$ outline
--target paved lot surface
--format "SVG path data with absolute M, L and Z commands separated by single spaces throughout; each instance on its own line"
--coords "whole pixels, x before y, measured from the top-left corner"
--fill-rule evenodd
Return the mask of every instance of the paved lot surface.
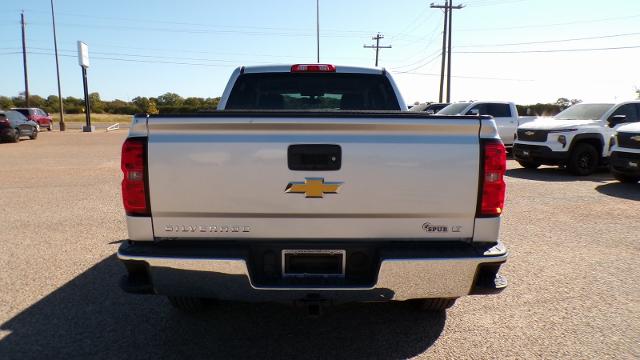
M 0 144 L 2 163 L 0 167 L 1 228 L 0 233 L 0 359 L 57 358 L 368 358 L 396 359 L 407 358 L 640 358 L 640 185 L 620 185 L 604 173 L 578 180 L 553 167 L 530 172 L 509 161 L 508 198 L 501 236 L 509 246 L 511 257 L 503 273 L 510 279 L 510 287 L 498 297 L 465 297 L 446 313 L 422 314 L 401 303 L 342 305 L 331 309 L 321 318 L 310 318 L 300 309 L 279 305 L 223 304 L 201 316 L 186 316 L 171 308 L 165 298 L 125 295 L 116 284 L 123 270 L 113 255 L 126 234 L 119 194 L 119 150 L 126 131 L 83 134 L 77 131 L 44 133 L 35 141 L 24 141 L 18 144 Z

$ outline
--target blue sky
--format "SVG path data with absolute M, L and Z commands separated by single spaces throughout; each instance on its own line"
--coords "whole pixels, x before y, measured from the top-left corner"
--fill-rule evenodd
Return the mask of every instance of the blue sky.
M 56 0 L 63 96 L 82 97 L 82 79 L 76 56 L 76 41 L 81 40 L 89 45 L 91 64 L 89 71 L 90 91 L 98 91 L 104 99 L 130 99 L 136 96 L 156 96 L 170 91 L 185 96 L 215 97 L 220 95 L 232 70 L 239 65 L 274 63 L 315 63 L 315 0 L 164 1 L 96 1 Z M 638 64 L 640 57 L 640 0 L 611 0 L 604 2 L 577 0 L 467 0 L 465 8 L 454 12 L 452 101 L 476 99 L 512 100 L 521 103 L 551 102 L 560 97 L 578 98 L 588 101 L 621 101 L 634 97 L 634 87 L 640 87 Z M 386 36 L 382 43 L 394 47 L 381 50 L 380 64 L 392 72 L 408 102 L 438 100 L 442 12 L 428 7 L 431 1 L 417 0 L 389 1 L 356 1 L 320 0 L 321 62 L 340 64 L 373 66 L 374 50 L 363 48 L 378 31 Z M 23 90 L 19 13 L 23 8 L 27 19 L 27 41 L 31 93 L 45 96 L 57 93 L 49 0 L 6 0 L 0 3 L 0 95 L 14 96 Z M 635 47 L 617 50 L 567 51 L 566 50 Z

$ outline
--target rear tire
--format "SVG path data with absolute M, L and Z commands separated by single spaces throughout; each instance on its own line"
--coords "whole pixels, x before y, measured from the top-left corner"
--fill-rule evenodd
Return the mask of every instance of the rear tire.
M 571 152 L 567 166 L 568 169 L 571 174 L 579 176 L 585 176 L 590 175 L 595 172 L 599 164 L 600 158 L 595 147 L 587 143 L 578 143 Z
M 19 129 L 14 129 L 14 135 L 11 139 L 11 142 L 16 143 L 18 143 L 20 140 L 20 133 Z
M 28 137 L 32 140 L 35 140 L 37 138 L 38 134 L 38 130 L 35 128 L 34 128 L 31 135 Z
M 410 300 L 417 310 L 429 312 L 443 311 L 453 306 L 458 298 L 430 298 L 428 299 L 414 299 Z
M 640 177 L 638 176 L 634 176 L 618 173 L 613 173 L 615 179 L 620 182 L 623 183 L 636 183 L 640 181 Z
M 518 160 L 518 162 L 523 168 L 530 169 L 536 169 L 542 165 L 539 163 L 526 161 Z
M 173 307 L 181 311 L 189 313 L 196 313 L 204 311 L 208 307 L 208 303 L 206 299 L 201 298 L 178 296 L 168 296 L 168 300 Z

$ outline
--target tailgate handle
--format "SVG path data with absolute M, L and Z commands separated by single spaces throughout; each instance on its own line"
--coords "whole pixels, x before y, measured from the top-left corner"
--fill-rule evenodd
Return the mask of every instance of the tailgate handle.
M 334 171 L 341 169 L 341 148 L 339 145 L 323 144 L 297 144 L 288 146 L 288 167 L 290 170 L 307 171 Z

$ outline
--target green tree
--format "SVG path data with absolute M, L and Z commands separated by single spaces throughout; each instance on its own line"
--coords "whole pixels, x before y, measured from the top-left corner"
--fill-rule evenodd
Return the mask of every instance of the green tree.
M 557 105 L 562 109 L 564 109 L 570 106 L 571 105 L 571 101 L 567 98 L 558 98 L 556 102 L 554 103 Z
M 12 99 L 6 96 L 0 96 L 0 109 L 7 110 L 5 109 L 9 109 L 14 106 Z
M 159 112 L 158 108 L 157 107 L 156 101 L 152 100 L 150 100 L 149 103 L 149 105 L 146 112 L 148 114 L 158 114 Z
M 30 95 L 30 99 L 29 97 L 30 103 L 30 107 L 35 107 L 40 108 L 44 107 L 45 103 L 45 99 L 38 95 Z
M 204 102 L 204 100 L 203 98 L 195 97 L 189 97 L 184 100 L 183 105 L 193 107 L 199 107 L 203 106 Z
M 182 97 L 175 93 L 168 92 L 164 94 L 157 97 L 157 105 L 160 106 L 171 106 L 173 107 L 182 106 L 184 102 L 184 100 Z
M 93 92 L 89 94 L 89 101 L 91 109 L 91 112 L 96 113 L 104 113 L 105 110 L 103 102 L 101 100 L 100 96 L 98 92 Z
M 157 114 L 158 112 L 156 101 L 152 98 L 150 99 L 146 97 L 137 97 L 131 100 L 136 109 L 136 112 L 150 114 Z
M 53 95 L 49 95 L 45 101 L 45 105 L 46 111 L 50 112 L 59 112 L 59 100 L 58 96 Z
M 63 103 L 65 110 L 65 112 L 71 114 L 75 114 L 82 113 L 84 108 L 84 100 L 82 99 L 77 98 L 69 96 L 63 99 Z
M 137 111 L 141 113 L 146 113 L 150 103 L 150 100 L 146 97 L 134 97 L 131 102 L 136 106 Z

